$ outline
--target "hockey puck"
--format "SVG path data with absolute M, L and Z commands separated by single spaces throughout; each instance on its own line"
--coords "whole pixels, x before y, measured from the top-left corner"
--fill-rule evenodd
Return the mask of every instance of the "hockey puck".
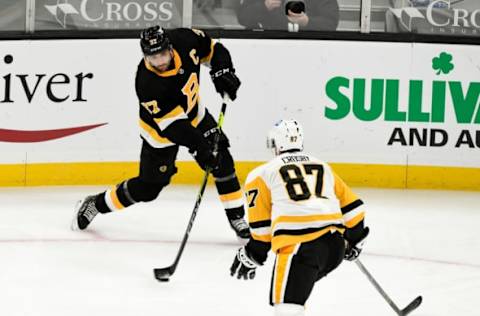
M 157 280 L 159 280 L 161 282 L 169 282 L 169 278 L 157 278 Z

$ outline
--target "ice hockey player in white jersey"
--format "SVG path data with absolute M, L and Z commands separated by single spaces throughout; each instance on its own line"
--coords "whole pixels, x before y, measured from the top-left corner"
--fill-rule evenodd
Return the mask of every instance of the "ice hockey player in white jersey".
M 251 236 L 246 246 L 239 249 L 230 268 L 231 275 L 241 279 L 254 279 L 256 267 L 265 263 L 270 248 L 276 255 L 271 284 L 270 304 L 274 306 L 275 316 L 303 316 L 305 304 L 316 282 L 335 269 L 344 260 L 355 260 L 361 252 L 363 242 L 370 231 L 364 224 L 363 203 L 331 168 L 328 164 L 303 151 L 303 129 L 296 120 L 281 120 L 269 132 L 266 145 L 275 153 L 275 158 L 250 172 L 246 181 L 245 187 L 249 212 L 248 217 L 251 230 Z

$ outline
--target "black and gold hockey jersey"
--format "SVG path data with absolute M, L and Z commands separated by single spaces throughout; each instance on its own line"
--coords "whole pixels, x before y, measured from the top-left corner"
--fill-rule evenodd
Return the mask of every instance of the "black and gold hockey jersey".
M 173 64 L 170 70 L 160 73 L 144 59 L 139 63 L 136 76 L 136 93 L 140 103 L 140 133 L 142 138 L 155 148 L 162 148 L 176 144 L 190 146 L 196 140 L 188 137 L 188 132 L 184 135 L 185 125 L 180 128 L 171 128 L 177 122 L 190 122 L 189 126 L 196 127 L 204 117 L 206 110 L 199 101 L 200 66 L 205 63 L 210 64 L 213 70 L 232 66 L 230 55 L 223 45 L 214 41 L 201 30 L 180 28 L 165 31 L 173 47 Z
M 364 220 L 364 212 L 361 207 L 362 202 L 333 170 L 325 163 L 308 154 L 301 152 L 284 153 L 267 163 L 258 167 L 249 173 L 246 182 L 245 189 L 247 193 L 248 215 L 252 239 L 260 243 L 271 243 L 271 250 L 276 251 L 282 248 L 313 240 L 328 232 L 337 231 L 343 233 L 345 229 L 351 229 Z M 265 258 L 266 253 L 256 255 Z M 270 247 L 261 247 L 267 251 Z

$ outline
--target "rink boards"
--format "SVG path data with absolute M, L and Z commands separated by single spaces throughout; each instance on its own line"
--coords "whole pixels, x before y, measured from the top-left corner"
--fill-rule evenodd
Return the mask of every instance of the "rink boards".
M 226 111 L 225 130 L 230 139 L 232 152 L 237 161 L 237 170 L 242 178 L 254 167 L 272 156 L 264 146 L 267 130 L 280 118 L 295 118 L 305 126 L 305 148 L 329 163 L 352 185 L 384 187 L 457 189 L 480 190 L 480 46 L 390 43 L 284 40 L 231 40 L 220 40 L 230 49 L 238 75 L 242 81 L 238 99 Z M 2 41 L 0 45 L 0 186 L 84 184 L 111 184 L 136 174 L 140 143 L 138 131 L 138 106 L 134 89 L 135 69 L 141 57 L 137 40 L 51 40 L 47 41 Z M 177 183 L 198 183 L 202 175 L 185 150 L 179 153 L 179 172 L 172 180 Z M 202 71 L 201 101 L 216 115 L 222 101 L 215 92 L 206 68 Z

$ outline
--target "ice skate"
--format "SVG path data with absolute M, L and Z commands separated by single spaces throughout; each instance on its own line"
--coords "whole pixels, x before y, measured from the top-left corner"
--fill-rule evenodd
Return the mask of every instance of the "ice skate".
M 95 200 L 96 196 L 88 196 L 82 200 L 78 201 L 75 208 L 75 215 L 72 221 L 71 225 L 71 229 L 75 231 L 76 230 L 83 230 L 87 228 L 94 218 L 99 212 L 95 205 Z
M 229 219 L 229 222 L 232 228 L 235 232 L 237 236 L 241 243 L 247 242 L 250 237 L 250 232 L 249 227 L 245 220 L 243 218 L 239 218 L 237 219 Z

